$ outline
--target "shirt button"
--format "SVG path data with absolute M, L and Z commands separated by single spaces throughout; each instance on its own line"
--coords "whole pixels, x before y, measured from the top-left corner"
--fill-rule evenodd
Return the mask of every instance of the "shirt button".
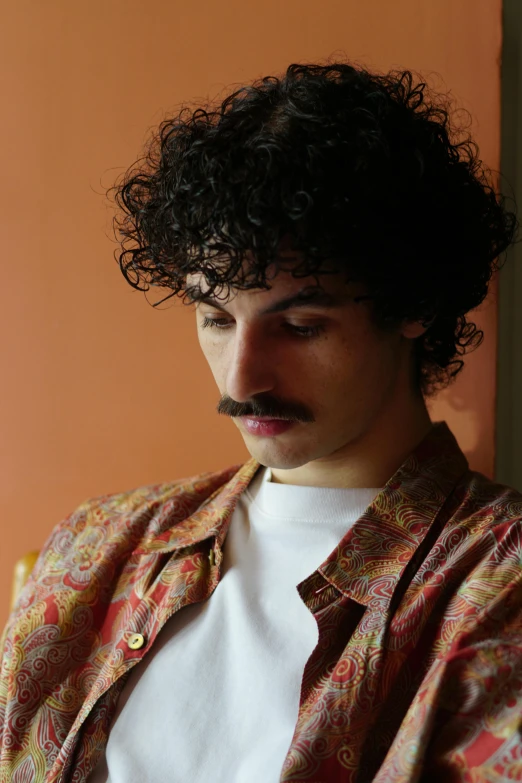
M 140 649 L 145 643 L 145 639 L 143 635 L 136 633 L 131 636 L 128 641 L 128 647 L 131 649 Z

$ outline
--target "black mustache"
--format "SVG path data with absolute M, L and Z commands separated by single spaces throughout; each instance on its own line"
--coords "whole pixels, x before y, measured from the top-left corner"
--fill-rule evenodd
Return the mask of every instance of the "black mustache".
M 315 418 L 305 411 L 298 413 L 294 413 L 287 411 L 279 411 L 275 406 L 279 403 L 267 400 L 261 408 L 261 403 L 251 402 L 249 408 L 245 408 L 245 404 L 236 402 L 230 398 L 226 398 L 221 400 L 217 407 L 218 414 L 226 415 L 232 418 L 248 417 L 255 418 L 267 418 L 298 422 L 312 422 Z

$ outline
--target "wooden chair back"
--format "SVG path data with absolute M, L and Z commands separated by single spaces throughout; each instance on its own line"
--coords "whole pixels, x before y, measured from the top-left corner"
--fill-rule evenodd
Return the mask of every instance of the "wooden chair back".
M 13 575 L 11 595 L 11 601 L 10 610 L 12 610 L 20 592 L 32 571 L 39 555 L 39 551 L 31 551 L 19 559 L 15 564 Z

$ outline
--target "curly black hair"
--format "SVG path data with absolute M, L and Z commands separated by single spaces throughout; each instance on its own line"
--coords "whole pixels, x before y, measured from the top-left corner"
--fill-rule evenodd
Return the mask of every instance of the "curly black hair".
M 218 108 L 182 108 L 174 118 L 163 120 L 140 159 L 113 186 L 119 211 L 113 221 L 119 245 L 116 258 L 127 281 L 136 289 L 147 291 L 150 285 L 164 287 L 185 299 L 190 292 L 185 280 L 190 273 L 203 272 L 211 295 L 218 289 L 271 289 L 265 275 L 268 265 L 284 268 L 278 250 L 281 239 L 290 234 L 294 249 L 302 253 L 302 261 L 291 271 L 294 278 L 327 273 L 324 262 L 333 259 L 340 265 L 330 272 L 346 271 L 346 279 L 365 283 L 373 298 L 372 311 L 376 324 L 391 330 L 406 318 L 430 326 L 413 342 L 416 390 L 427 398 L 451 383 L 464 365 L 458 357 L 480 345 L 484 334 L 464 316 L 484 300 L 493 271 L 500 268 L 499 256 L 514 242 L 519 226 L 515 213 L 507 210 L 504 197 L 489 182 L 475 143 L 450 121 L 451 100 L 414 81 L 411 70 L 379 74 L 339 61 L 325 64 L 291 64 L 282 77 L 267 76 L 230 94 Z M 244 266 L 248 250 L 256 260 Z

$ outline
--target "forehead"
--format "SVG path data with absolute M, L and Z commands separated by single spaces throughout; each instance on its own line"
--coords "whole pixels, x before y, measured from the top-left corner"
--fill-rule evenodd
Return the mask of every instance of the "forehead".
M 278 302 L 299 296 L 299 300 L 309 300 L 312 307 L 312 299 L 318 307 L 327 307 L 342 306 L 354 296 L 366 294 L 366 286 L 349 280 L 349 272 L 340 259 L 336 264 L 333 258 L 331 264 L 325 261 L 319 272 L 313 275 L 294 277 L 292 273 L 303 259 L 303 253 L 292 246 L 292 238 L 286 234 L 278 245 L 277 260 L 282 262 L 283 268 L 274 262 L 268 265 L 265 278 L 270 286 L 270 291 L 262 288 L 239 289 L 234 287 L 233 281 L 221 284 L 210 294 L 211 285 L 206 284 L 205 262 L 195 271 L 187 275 L 185 286 L 192 301 L 201 301 L 219 307 L 236 298 L 249 304 L 254 301 L 265 308 L 261 312 L 277 312 Z M 224 254 L 218 254 L 209 259 L 208 268 L 226 269 L 231 260 Z M 243 258 L 242 270 L 248 277 L 248 273 L 255 265 L 255 255 L 248 249 Z M 278 309 L 289 309 L 287 305 Z
M 322 304 L 330 303 L 340 305 L 349 299 L 347 286 L 334 275 L 322 276 L 315 278 L 313 276 L 296 278 L 292 277 L 291 273 L 280 272 L 274 277 L 269 279 L 270 290 L 260 288 L 238 289 L 231 283 L 227 286 L 223 284 L 219 286 L 211 293 L 211 286 L 207 284 L 204 273 L 196 273 L 188 275 L 186 279 L 186 286 L 190 299 L 215 303 L 221 303 L 235 299 L 246 301 L 256 300 L 265 304 L 279 300 L 283 297 L 288 299 L 297 297 Z
M 260 305 L 256 308 L 255 316 L 266 316 L 298 308 L 310 310 L 331 311 L 342 308 L 348 299 L 346 292 L 339 285 L 335 291 L 328 291 L 316 284 L 303 286 L 303 279 L 296 281 L 300 287 L 290 287 L 278 288 L 269 292 L 264 291 L 262 295 L 257 294 L 256 299 L 242 300 L 252 304 Z M 188 291 L 190 303 L 201 303 L 209 305 L 227 314 L 228 301 L 220 297 L 220 291 L 217 296 L 210 295 L 196 283 Z M 252 297 L 256 295 L 256 291 L 251 289 L 241 292 L 243 296 Z M 238 294 L 232 296 L 233 300 Z
M 233 281 L 223 284 L 223 288 L 229 288 L 235 295 L 252 296 L 252 295 L 269 297 L 276 293 L 296 293 L 303 289 L 317 288 L 322 291 L 334 293 L 338 296 L 347 288 L 346 271 L 334 271 L 333 266 L 328 274 L 317 273 L 313 275 L 294 277 L 291 270 L 298 266 L 298 259 L 295 253 L 281 253 L 281 258 L 285 263 L 285 269 L 277 269 L 275 262 L 267 267 L 265 278 L 270 285 L 270 290 L 259 288 L 241 289 L 235 288 Z M 185 279 L 186 288 L 194 288 L 204 293 L 212 287 L 207 284 L 205 269 L 202 269 L 187 275 Z M 212 267 L 217 269 L 226 268 L 229 262 L 224 259 L 212 259 Z M 246 259 L 243 264 L 243 271 L 248 272 L 252 262 Z M 294 257 L 296 263 L 292 264 Z
M 316 281 L 312 275 L 295 279 L 292 275 L 292 270 L 296 269 L 304 257 L 303 253 L 293 247 L 291 235 L 287 234 L 280 239 L 277 249 L 276 256 L 278 262 L 282 262 L 284 269 L 274 262 L 267 266 L 266 275 L 272 285 L 272 279 L 277 286 L 284 284 L 290 285 L 294 282 L 309 285 Z M 210 256 L 215 243 L 211 239 L 207 244 L 208 252 L 203 251 L 204 258 L 208 256 L 208 264 L 203 261 L 195 272 L 186 276 L 187 284 L 205 284 L 205 265 L 209 268 L 225 269 L 231 264 L 231 257 L 225 252 Z M 321 286 L 326 288 L 325 281 L 343 278 L 347 275 L 342 264 L 338 266 L 325 262 L 321 269 L 330 270 L 332 274 L 318 276 Z M 243 253 L 242 271 L 247 273 L 250 269 L 255 268 L 256 260 L 254 253 L 248 248 Z M 189 254 L 193 256 L 194 247 Z

